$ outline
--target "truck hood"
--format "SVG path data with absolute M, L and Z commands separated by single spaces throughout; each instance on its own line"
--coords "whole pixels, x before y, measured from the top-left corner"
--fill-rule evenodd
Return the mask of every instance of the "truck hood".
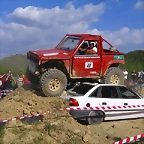
M 52 49 L 38 50 L 34 50 L 29 52 L 32 53 L 33 53 L 42 59 L 46 59 L 49 58 L 52 59 L 50 58 L 54 59 L 56 58 L 57 59 L 69 59 L 70 57 L 72 52 L 61 49 L 54 48 Z

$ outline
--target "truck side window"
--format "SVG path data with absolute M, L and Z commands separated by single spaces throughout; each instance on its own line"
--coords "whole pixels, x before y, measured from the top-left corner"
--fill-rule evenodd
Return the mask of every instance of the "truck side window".
M 113 47 L 108 44 L 107 42 L 103 41 L 102 44 L 104 53 L 105 52 L 111 52 L 116 51 L 116 48 Z
M 97 48 L 98 44 L 97 46 L 97 41 L 92 40 L 94 41 L 86 40 L 88 41 L 84 41 L 84 42 L 80 47 L 76 55 L 86 55 L 84 56 L 89 55 L 93 55 L 97 54 L 98 50 Z
M 111 47 L 109 44 L 104 41 L 103 40 L 102 44 L 104 52 L 110 51 L 110 47 Z

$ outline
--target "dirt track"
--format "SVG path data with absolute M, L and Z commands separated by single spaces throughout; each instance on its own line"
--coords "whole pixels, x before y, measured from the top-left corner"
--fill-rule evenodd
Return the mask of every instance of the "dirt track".
M 0 103 L 0 119 L 6 119 L 25 115 L 29 115 L 44 112 L 49 109 L 52 111 L 51 118 L 46 115 L 42 121 L 31 124 L 24 124 L 20 121 L 15 121 L 6 123 L 5 128 L 0 130 L 0 143 L 8 144 L 12 143 L 15 144 L 20 143 L 29 144 L 33 143 L 38 144 L 43 144 L 47 143 L 56 144 L 62 143 L 63 144 L 79 144 L 83 143 L 96 144 L 106 144 L 111 143 L 120 139 L 121 138 L 123 139 L 129 136 L 132 136 L 144 133 L 144 119 L 126 120 L 122 121 L 104 122 L 99 125 L 89 126 L 83 125 L 79 123 L 70 117 L 69 113 L 66 111 L 60 112 L 62 111 L 53 111 L 53 107 L 66 107 L 67 103 L 63 99 L 59 98 L 49 98 L 38 96 L 41 93 L 35 93 L 35 91 L 26 90 L 22 88 L 16 90 L 8 96 L 3 99 Z M 138 143 L 144 143 L 144 139 L 140 139 L 142 141 Z M 144 95 L 144 89 L 143 92 Z

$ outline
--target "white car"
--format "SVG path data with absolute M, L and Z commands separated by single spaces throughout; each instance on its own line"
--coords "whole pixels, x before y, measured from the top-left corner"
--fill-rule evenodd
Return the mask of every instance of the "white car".
M 80 108 L 87 107 L 87 108 L 91 107 L 116 106 L 123 106 L 144 105 L 144 99 L 136 93 L 130 89 L 122 85 L 108 84 L 99 84 L 83 83 L 68 91 L 68 94 L 72 96 L 69 99 L 69 104 L 70 108 L 74 108 L 78 107 Z M 79 120 L 83 120 L 87 121 L 88 124 L 98 124 L 104 121 L 111 120 L 129 119 L 136 118 L 144 117 L 144 107 L 136 107 L 138 108 L 126 109 L 120 109 L 98 110 L 71 110 L 70 113 L 74 119 Z

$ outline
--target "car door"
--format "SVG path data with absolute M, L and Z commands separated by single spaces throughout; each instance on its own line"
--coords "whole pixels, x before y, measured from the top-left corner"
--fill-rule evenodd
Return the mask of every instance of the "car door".
M 125 118 L 133 118 L 140 117 L 144 117 L 144 113 L 142 109 L 139 107 L 138 108 L 138 104 L 139 106 L 144 105 L 144 99 L 142 99 L 135 93 L 130 89 L 126 87 L 122 86 L 118 86 L 119 91 L 121 96 L 122 101 L 122 105 L 125 106 L 131 106 L 132 108 L 124 110 L 125 112 Z M 135 107 L 132 106 L 137 106 Z
M 97 48 L 98 52 L 97 50 L 97 54 L 89 55 L 84 55 L 84 54 L 82 55 L 77 52 L 74 56 L 73 58 L 72 67 L 72 76 L 75 77 L 80 77 L 95 78 L 100 75 L 101 69 L 101 65 L 100 52 L 98 48 L 99 47 L 99 43 L 97 42 L 98 43 Z M 88 43 L 86 40 L 84 43 Z M 88 44 L 87 45 L 88 47 Z
M 121 119 L 122 111 L 118 109 L 114 109 L 111 107 L 113 106 L 117 107 L 122 105 L 122 99 L 121 99 L 119 94 L 117 90 L 117 86 L 107 86 L 103 85 L 102 87 L 101 85 L 101 90 L 100 95 L 101 93 L 101 98 L 99 98 L 100 106 L 102 107 L 106 107 L 108 106 L 112 108 L 113 109 L 106 110 L 105 111 L 105 120 L 114 120 Z

